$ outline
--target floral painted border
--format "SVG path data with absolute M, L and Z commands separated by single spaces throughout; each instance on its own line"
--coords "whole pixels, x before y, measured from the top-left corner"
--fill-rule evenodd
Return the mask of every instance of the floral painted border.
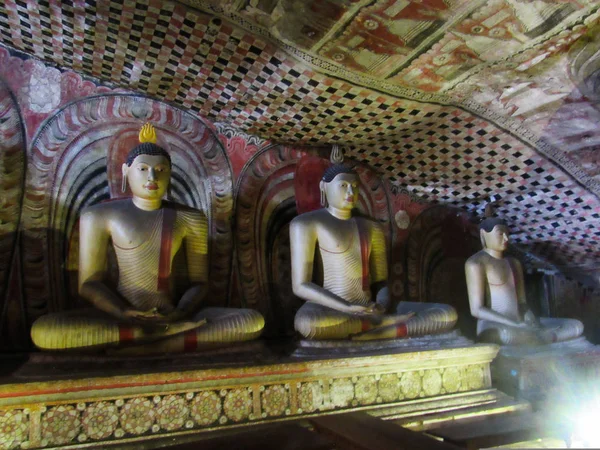
M 296 381 L 241 385 L 156 394 L 148 394 L 56 403 L 40 404 L 0 411 L 0 447 L 8 449 L 25 449 L 131 440 L 195 430 L 208 430 L 310 415 L 326 414 L 331 412 L 394 404 L 421 398 L 434 398 L 450 394 L 457 394 L 489 388 L 491 383 L 488 362 L 461 366 L 380 373 L 374 368 L 373 373 L 358 376 L 307 378 Z

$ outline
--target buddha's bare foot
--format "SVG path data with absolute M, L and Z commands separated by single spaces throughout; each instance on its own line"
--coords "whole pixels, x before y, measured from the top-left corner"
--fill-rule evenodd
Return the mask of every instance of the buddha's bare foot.
M 195 321 L 190 321 L 171 323 L 153 324 L 151 327 L 145 328 L 145 334 L 144 338 L 150 340 L 154 338 L 160 338 L 166 336 L 170 336 L 182 333 L 199 328 L 207 323 L 207 319 L 202 319 Z
M 202 319 L 195 321 L 188 321 L 175 323 L 167 325 L 168 329 L 167 331 L 168 335 L 176 334 L 196 329 L 206 324 L 208 320 L 204 319 Z

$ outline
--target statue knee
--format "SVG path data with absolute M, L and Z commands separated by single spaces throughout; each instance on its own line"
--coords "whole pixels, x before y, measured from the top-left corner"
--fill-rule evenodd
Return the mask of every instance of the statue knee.
M 62 350 L 77 347 L 71 332 L 61 316 L 53 314 L 47 314 L 37 319 L 33 324 L 31 328 L 30 334 L 32 341 L 36 347 L 42 350 Z
M 458 315 L 456 310 L 453 306 L 445 304 L 436 304 L 436 305 L 441 311 L 443 315 L 444 319 L 444 321 L 454 324 L 456 323 L 458 319 Z
M 237 310 L 233 321 L 228 320 L 222 323 L 220 327 L 217 324 L 217 328 L 225 327 L 225 329 L 229 329 L 230 337 L 229 339 L 233 341 L 243 341 L 252 340 L 259 337 L 263 330 L 265 324 L 264 317 L 258 311 L 250 309 L 242 309 Z
M 508 344 L 507 339 L 506 333 L 501 333 L 499 329 L 493 328 L 489 328 L 478 334 L 478 342 L 497 344 L 502 345 Z
M 54 349 L 52 345 L 54 340 L 52 338 L 55 331 L 48 320 L 48 316 L 42 316 L 35 321 L 32 326 L 30 332 L 31 339 L 35 346 L 41 349 Z
M 265 320 L 261 313 L 255 310 L 249 309 L 242 310 L 243 314 L 246 318 L 246 324 L 247 332 L 253 334 L 260 334 L 265 326 Z
M 555 332 L 556 337 L 555 341 L 562 341 L 572 339 L 578 337 L 582 335 L 584 330 L 584 326 L 582 322 L 576 319 L 563 319 L 563 323 Z
M 295 321 L 294 325 L 297 332 L 301 334 L 305 339 L 316 339 L 318 332 L 316 321 L 312 320 L 307 317 L 299 317 L 299 315 L 296 315 Z
M 579 336 L 583 334 L 584 330 L 584 326 L 582 322 L 576 319 L 569 319 L 569 321 L 573 323 L 572 324 L 571 326 L 575 335 L 575 336 Z
M 455 308 L 446 304 L 434 303 L 424 312 L 422 316 L 425 321 L 429 322 L 433 325 L 441 326 L 444 328 L 452 328 L 456 323 L 458 319 L 458 315 Z M 420 314 L 417 310 L 417 315 L 415 316 L 418 320 Z

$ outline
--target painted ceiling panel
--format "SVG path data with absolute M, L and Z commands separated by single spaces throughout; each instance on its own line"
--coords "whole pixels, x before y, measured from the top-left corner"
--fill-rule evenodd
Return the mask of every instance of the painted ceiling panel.
M 475 1 L 410 0 L 348 1 L 235 0 L 228 2 L 98 1 L 61 1 L 5 0 L 0 2 L 0 41 L 6 45 L 45 61 L 98 79 L 105 83 L 159 98 L 271 141 L 313 145 L 341 143 L 349 156 L 365 160 L 395 184 L 433 201 L 455 204 L 480 215 L 485 202 L 496 193 L 501 199 L 498 212 L 513 225 L 518 243 L 560 266 L 595 271 L 600 263 L 600 190 L 597 148 L 600 137 L 597 94 L 597 43 L 600 1 L 487 0 Z

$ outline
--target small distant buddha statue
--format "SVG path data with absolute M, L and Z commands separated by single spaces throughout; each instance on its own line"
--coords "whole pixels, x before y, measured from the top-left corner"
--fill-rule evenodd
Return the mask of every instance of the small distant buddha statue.
M 131 151 L 122 167 L 124 193 L 128 183 L 133 194 L 132 198 L 114 200 L 85 208 L 80 218 L 79 294 L 96 308 L 85 310 L 76 310 L 42 316 L 32 325 L 31 336 L 36 347 L 48 350 L 99 347 L 149 343 L 158 351 L 192 351 L 202 344 L 244 341 L 257 338 L 264 327 L 264 318 L 255 310 L 211 307 L 201 309 L 201 303 L 206 296 L 209 267 L 208 254 L 208 221 L 203 212 L 185 206 L 163 201 L 171 176 L 171 160 L 169 154 L 157 144 L 154 128 L 147 123 L 140 132 L 140 144 Z M 176 294 L 172 265 L 175 256 L 180 250 L 184 251 L 190 286 L 179 299 Z M 107 281 L 107 251 L 110 244 L 114 249 L 118 265 L 118 284 L 114 290 Z
M 520 262 L 514 258 L 503 256 L 509 242 L 509 229 L 500 218 L 486 218 L 480 225 L 480 236 L 483 249 L 468 259 L 465 265 L 468 293 L 471 313 L 477 320 L 477 334 L 480 341 L 502 344 L 540 344 L 564 341 L 580 336 L 583 332 L 583 325 L 580 321 L 572 319 L 536 317 L 528 307 L 526 301 L 523 271 Z
M 290 223 L 290 231 L 293 293 L 306 301 L 295 315 L 295 328 L 304 338 L 318 340 L 346 339 L 361 340 L 404 338 L 444 332 L 452 328 L 457 320 L 456 311 L 449 305 L 431 303 L 401 302 L 395 310 L 388 312 L 389 306 L 387 257 L 385 236 L 382 227 L 374 221 L 353 215 L 353 210 L 358 203 L 359 181 L 356 171 L 343 164 L 334 164 L 326 170 L 320 182 L 321 202 L 324 208 L 301 214 Z M 322 284 L 315 281 L 313 277 L 315 257 L 320 260 L 323 278 Z

